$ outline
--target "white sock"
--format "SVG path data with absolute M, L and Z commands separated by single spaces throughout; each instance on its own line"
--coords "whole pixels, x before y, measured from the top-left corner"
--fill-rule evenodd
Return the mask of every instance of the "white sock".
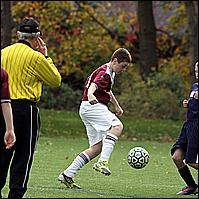
M 101 154 L 99 160 L 100 161 L 108 161 L 113 150 L 115 144 L 118 139 L 118 137 L 110 133 L 107 133 L 107 134 L 104 139 L 103 142 Z
M 75 158 L 71 164 L 64 172 L 65 175 L 72 178 L 77 172 L 80 169 L 86 164 L 90 161 L 90 159 L 88 155 L 84 152 L 81 153 Z

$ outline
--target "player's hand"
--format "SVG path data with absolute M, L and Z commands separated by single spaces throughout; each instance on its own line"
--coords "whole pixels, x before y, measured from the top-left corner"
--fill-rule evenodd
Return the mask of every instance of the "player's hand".
M 91 105 L 97 104 L 98 102 L 98 101 L 94 95 L 93 94 L 89 94 L 91 95 L 88 95 L 88 100 Z
M 183 100 L 183 107 L 186 108 L 188 107 L 188 100 L 184 99 L 186 100 Z
M 123 115 L 123 111 L 124 112 L 122 108 L 119 106 L 120 107 L 115 107 L 116 113 L 114 113 L 118 116 L 119 116 Z
M 193 97 L 196 99 L 198 99 L 198 91 L 196 91 Z
M 36 39 L 37 45 L 36 50 L 40 52 L 45 56 L 48 56 L 48 52 L 47 47 L 45 43 L 41 37 L 37 37 Z
M 14 144 L 16 141 L 16 139 L 15 134 L 13 130 L 9 130 L 11 131 L 6 131 L 5 135 L 4 136 L 4 142 L 6 146 L 6 149 L 10 149 Z

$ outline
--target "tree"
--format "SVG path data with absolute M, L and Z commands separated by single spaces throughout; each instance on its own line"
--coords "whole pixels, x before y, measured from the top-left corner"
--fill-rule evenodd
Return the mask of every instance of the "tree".
M 75 2 L 79 7 L 82 10 L 88 14 L 92 20 L 100 26 L 109 34 L 111 38 L 116 40 L 121 46 L 124 46 L 125 44 L 124 37 L 123 37 L 117 32 L 108 27 L 106 24 L 98 20 L 97 17 L 93 16 L 95 15 L 93 14 L 87 10 L 81 5 L 80 1 L 75 1 Z M 82 1 L 82 2 L 85 6 L 86 4 L 89 5 L 88 2 L 86 2 Z
M 64 78 L 64 82 L 72 74 L 71 80 L 75 76 L 84 80 L 88 74 L 96 67 L 110 59 L 113 49 L 117 49 L 120 45 L 124 46 L 123 35 L 126 33 L 127 25 L 132 17 L 132 13 L 120 12 L 117 16 L 113 16 L 106 11 L 110 9 L 110 5 L 108 3 L 98 4 L 94 8 L 86 2 L 78 1 L 42 1 L 19 1 L 12 7 L 13 17 L 16 23 L 26 16 L 33 17 L 37 19 L 40 23 L 44 38 L 49 50 L 49 55 L 54 55 L 54 62 L 59 66 L 59 70 Z M 74 85 L 73 82 L 70 84 Z
M 194 75 L 194 65 L 195 63 L 198 59 L 198 1 L 185 1 L 185 6 L 187 15 L 189 31 L 189 39 L 190 51 L 191 59 L 190 63 L 192 74 L 193 77 Z
M 7 46 L 11 44 L 11 38 L 12 34 L 11 36 L 12 30 L 12 23 L 11 6 L 11 1 L 3 1 L 2 4 L 3 8 L 2 15 L 2 19 L 1 21 L 3 30 L 2 39 L 2 47 L 3 47 Z
M 153 8 L 152 1 L 138 1 L 138 12 L 137 10 L 139 27 L 140 55 L 141 73 L 143 76 L 143 78 L 153 71 L 157 71 L 158 69 L 158 59 L 156 53 L 156 31 L 154 19 L 153 14 Z

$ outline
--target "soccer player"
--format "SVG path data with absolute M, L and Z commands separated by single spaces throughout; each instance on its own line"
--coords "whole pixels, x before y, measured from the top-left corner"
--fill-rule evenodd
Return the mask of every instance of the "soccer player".
M 121 116 L 123 113 L 123 109 L 122 109 L 112 91 L 112 87 L 114 82 L 115 75 L 125 71 L 132 60 L 131 56 L 127 49 L 123 48 L 119 48 L 113 53 L 110 61 L 94 70 L 85 82 L 84 93 L 80 107 L 79 112 L 81 118 L 84 124 L 86 129 L 90 147 L 79 154 L 74 160 L 69 167 L 58 176 L 58 180 L 65 184 L 69 188 L 81 188 L 74 182 L 73 178 L 77 171 L 83 167 L 87 163 L 94 158 L 100 154 L 99 160 L 93 165 L 93 169 L 101 173 L 106 175 L 110 175 L 112 173 L 108 167 L 108 162 L 112 152 L 115 144 L 123 129 L 123 125 L 117 116 Z M 113 104 L 116 112 L 116 114 L 112 113 L 108 108 L 109 101 Z
M 10 149 L 14 144 L 16 140 L 15 134 L 14 131 L 13 121 L 12 108 L 10 102 L 11 102 L 10 98 L 10 94 L 8 80 L 8 75 L 5 70 L 4 71 L 1 67 L 1 77 L 0 88 L 1 94 L 0 92 L 1 97 L 0 116 L 0 136 L 2 137 L 0 140 L 1 143 L 0 144 L 1 147 L 6 147 L 6 149 Z M 3 138 L 4 135 L 4 139 Z M 1 157 L 1 153 L 0 155 Z M 4 141 L 4 144 L 3 142 Z
M 187 119 L 184 123 L 180 134 L 176 142 L 173 146 L 171 150 L 171 152 L 172 158 L 177 168 L 180 175 L 185 182 L 187 186 L 184 188 L 179 192 L 176 194 L 184 195 L 197 194 L 198 190 L 198 186 L 195 182 L 187 165 L 188 165 L 198 170 L 198 81 L 192 85 L 192 89 L 188 100 L 183 100 L 183 107 L 188 109 L 187 110 Z M 195 67 L 195 74 L 197 81 L 198 79 L 198 62 L 196 62 Z
M 7 174 L 10 165 L 10 172 L 9 191 L 8 198 L 22 198 L 27 190 L 27 185 L 29 178 L 29 174 L 37 141 L 40 124 L 39 110 L 37 106 L 37 103 L 40 99 L 43 84 L 50 86 L 57 87 L 61 86 L 61 76 L 52 60 L 48 55 L 48 51 L 46 45 L 41 37 L 41 33 L 38 22 L 32 18 L 25 18 L 20 24 L 17 32 L 19 39 L 16 43 L 6 47 L 1 50 L 1 64 L 8 74 L 9 79 L 11 103 L 13 111 L 13 119 L 16 138 L 15 146 L 8 151 L 1 147 L 0 166 L 0 190 L 2 190 L 6 183 Z

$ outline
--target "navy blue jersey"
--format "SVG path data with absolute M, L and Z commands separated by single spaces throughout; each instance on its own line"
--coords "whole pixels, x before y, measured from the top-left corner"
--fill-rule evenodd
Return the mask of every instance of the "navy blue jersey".
M 191 90 L 188 102 L 187 120 L 198 120 L 198 97 L 195 97 L 199 95 L 195 94 L 198 92 L 198 82 L 194 83 L 192 86 L 192 90 Z
M 173 155 L 176 149 L 180 148 L 183 149 L 183 150 L 185 154 L 184 158 L 186 163 L 198 163 L 198 92 L 198 82 L 192 85 L 192 87 L 188 101 L 187 117 L 187 121 L 185 121 L 181 130 L 180 134 L 177 139 L 175 144 L 172 147 L 171 151 L 171 155 Z

